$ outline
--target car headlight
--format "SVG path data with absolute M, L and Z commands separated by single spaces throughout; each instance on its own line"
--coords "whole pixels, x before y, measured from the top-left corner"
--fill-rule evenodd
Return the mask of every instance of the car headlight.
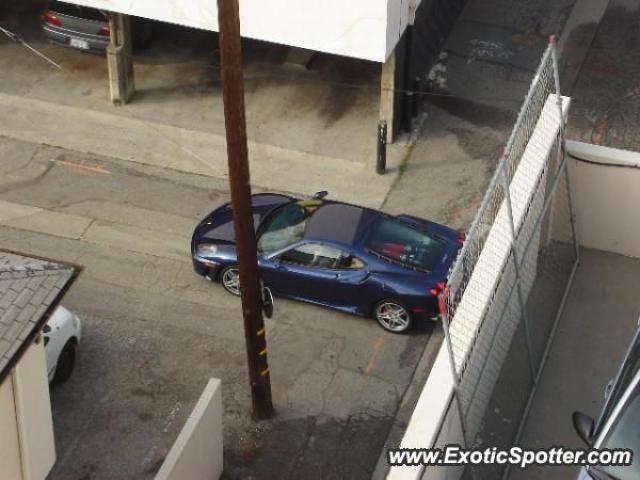
M 207 256 L 211 256 L 216 254 L 218 250 L 217 246 L 212 244 L 200 244 L 197 248 L 197 255 L 206 257 Z

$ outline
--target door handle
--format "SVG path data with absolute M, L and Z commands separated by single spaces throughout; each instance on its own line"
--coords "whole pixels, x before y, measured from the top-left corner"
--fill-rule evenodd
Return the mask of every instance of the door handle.
M 334 278 L 338 281 L 349 281 L 350 278 L 353 282 L 354 280 L 356 284 L 363 284 L 370 276 L 370 272 L 365 273 L 360 275 L 352 273 L 337 273 Z

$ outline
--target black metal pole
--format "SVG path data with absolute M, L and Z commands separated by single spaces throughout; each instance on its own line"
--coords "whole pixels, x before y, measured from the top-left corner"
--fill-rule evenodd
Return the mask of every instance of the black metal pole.
M 378 125 L 377 146 L 377 153 L 376 172 L 379 174 L 384 174 L 386 171 L 386 148 L 387 128 L 387 124 L 385 120 L 381 120 Z
M 251 193 L 246 128 L 242 58 L 238 0 L 218 0 L 219 36 L 221 74 L 227 145 L 230 189 L 241 290 L 241 295 L 250 381 L 254 416 L 260 419 L 266 419 L 273 416 L 270 380 L 267 358 L 265 328 L 261 309 L 262 305 L 260 281 L 257 262 L 257 250 L 251 203 Z

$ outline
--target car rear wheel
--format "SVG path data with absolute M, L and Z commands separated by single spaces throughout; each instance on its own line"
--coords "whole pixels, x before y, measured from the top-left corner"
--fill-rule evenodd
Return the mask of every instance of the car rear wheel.
M 69 379 L 73 370 L 75 362 L 75 351 L 76 347 L 73 340 L 69 340 L 66 344 L 61 352 L 57 362 L 56 370 L 54 376 L 54 383 L 64 383 Z
M 223 269 L 220 275 L 220 281 L 225 290 L 231 294 L 235 296 L 240 296 L 240 284 L 239 271 L 236 265 L 230 266 Z
M 409 311 L 400 304 L 394 301 L 386 300 L 377 304 L 374 310 L 374 317 L 383 329 L 393 333 L 404 333 L 412 326 L 412 319 Z

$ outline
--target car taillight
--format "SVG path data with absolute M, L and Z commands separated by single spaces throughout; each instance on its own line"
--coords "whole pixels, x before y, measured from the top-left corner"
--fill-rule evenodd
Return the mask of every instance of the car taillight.
M 443 290 L 444 292 L 445 286 L 446 286 L 444 282 L 438 282 L 434 287 L 429 290 L 430 294 L 434 297 L 438 296 Z
M 98 32 L 98 35 L 105 36 L 110 36 L 110 28 L 108 25 L 104 25 L 106 26 L 101 27 Z
M 44 22 L 50 25 L 55 26 L 61 26 L 61 22 L 55 14 L 55 13 L 51 11 L 48 11 L 44 14 L 43 19 L 44 17 Z
M 463 232 L 459 232 L 457 239 L 457 244 L 461 247 L 464 243 L 466 239 L 466 234 Z

